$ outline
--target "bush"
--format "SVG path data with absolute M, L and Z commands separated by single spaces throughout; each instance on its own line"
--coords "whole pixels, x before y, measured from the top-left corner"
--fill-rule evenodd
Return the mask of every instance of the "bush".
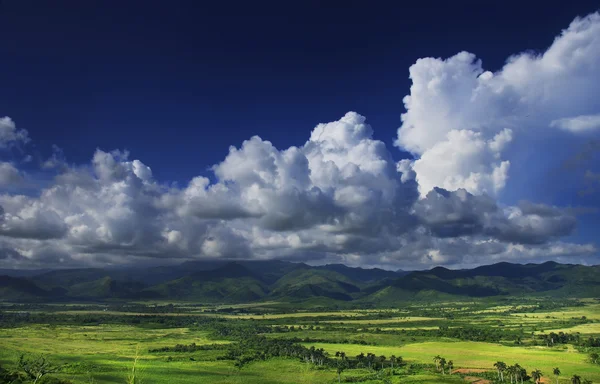
M 72 382 L 68 380 L 60 379 L 55 377 L 49 376 L 44 376 L 37 382 L 40 384 L 72 384 Z
M 19 384 L 23 383 L 24 379 L 21 377 L 19 373 L 15 372 L 11 372 L 0 367 L 0 384 Z

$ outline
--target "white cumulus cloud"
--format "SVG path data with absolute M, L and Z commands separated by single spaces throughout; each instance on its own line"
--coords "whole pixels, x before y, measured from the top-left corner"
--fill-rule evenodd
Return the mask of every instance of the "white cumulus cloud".
M 576 143 L 580 134 L 600 133 L 598 115 L 600 106 L 600 13 L 595 13 L 586 17 L 575 19 L 543 54 L 523 53 L 510 57 L 502 69 L 494 73 L 484 70 L 482 62 L 474 54 L 461 52 L 447 59 L 431 58 L 420 59 L 410 68 L 411 90 L 404 100 L 406 111 L 402 116 L 402 125 L 399 129 L 396 145 L 415 154 L 414 162 L 401 164 L 404 170 L 411 164 L 422 197 L 436 186 L 452 190 L 463 188 L 472 193 L 497 194 L 507 186 L 513 173 L 527 172 L 535 174 L 534 167 L 551 157 L 559 158 L 565 154 L 543 145 L 545 139 L 559 138 L 558 142 L 565 148 L 567 143 Z M 536 151 L 535 163 L 515 166 L 516 153 L 526 151 Z M 510 150 L 515 142 L 519 143 L 515 150 Z

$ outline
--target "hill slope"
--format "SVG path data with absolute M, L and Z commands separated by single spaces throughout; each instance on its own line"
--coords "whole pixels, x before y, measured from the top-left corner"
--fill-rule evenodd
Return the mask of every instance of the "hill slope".
M 390 304 L 410 300 L 431 300 L 467 297 L 487 297 L 513 295 L 551 295 L 555 297 L 600 297 L 600 266 L 586 266 L 549 262 L 541 264 L 522 264 L 500 263 L 470 269 L 454 270 L 438 267 L 429 270 L 400 273 L 378 269 L 353 268 L 338 264 L 313 267 L 305 264 L 280 261 L 219 261 L 190 262 L 175 266 L 157 267 L 143 269 L 103 269 L 97 268 L 28 272 L 22 275 L 17 271 L 10 276 L 0 276 L 0 301 L 53 300 L 156 299 L 183 300 L 218 303 L 248 302 L 263 300 L 324 302 L 357 300 L 382 304 Z
M 427 271 L 412 272 L 370 296 L 371 300 L 379 302 L 388 302 L 397 301 L 399 297 L 407 299 L 414 298 L 433 297 L 446 298 L 459 296 L 476 297 L 485 297 L 505 295 L 531 295 L 540 294 L 556 296 L 597 297 L 600 293 L 600 266 L 587 266 L 564 264 L 549 262 L 541 264 L 513 264 L 504 262 L 497 264 L 462 270 L 451 270 L 440 266 Z
M 196 300 L 206 302 L 240 302 L 255 301 L 264 297 L 268 292 L 268 286 L 255 274 L 247 268 L 237 263 L 231 263 L 210 271 L 201 271 L 193 273 L 185 277 L 178 279 L 149 288 L 144 292 L 154 292 L 158 297 L 167 298 L 175 298 L 187 300 Z

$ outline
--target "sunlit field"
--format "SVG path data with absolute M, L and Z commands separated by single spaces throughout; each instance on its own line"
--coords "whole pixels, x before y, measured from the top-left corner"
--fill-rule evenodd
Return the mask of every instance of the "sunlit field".
M 91 305 L 85 307 L 37 306 L 29 312 L 26 305 L 6 307 L 4 325 L 0 330 L 0 366 L 14 368 L 20 355 L 44 355 L 60 369 L 52 376 L 80 383 L 125 383 L 137 357 L 136 374 L 141 383 L 332 383 L 338 380 L 336 361 L 340 361 L 340 351 L 353 366 L 343 369 L 339 376 L 341 381 L 381 383 L 384 379 L 392 383 L 457 383 L 493 381 L 497 375 L 493 365 L 500 360 L 509 365 L 517 363 L 529 371 L 538 369 L 554 382 L 553 368 L 560 367 L 559 383 L 567 383 L 574 374 L 593 381 L 600 381 L 600 366 L 590 361 L 589 354 L 598 348 L 583 346 L 586 337 L 600 335 L 600 306 L 594 302 L 568 300 L 562 303 L 539 301 L 533 304 L 511 306 L 482 302 L 435 305 L 419 305 L 377 310 L 332 310 L 314 311 L 298 310 L 287 313 L 275 304 L 257 309 L 252 306 L 206 306 L 200 314 L 198 308 L 175 303 L 172 307 L 175 313 L 150 314 L 144 311 L 128 312 L 126 307 L 104 311 Z M 300 356 L 275 356 L 242 360 L 254 352 L 243 349 L 247 339 L 264 337 L 272 343 L 289 340 L 307 351 L 322 349 L 330 361 L 327 365 L 314 364 Z M 547 346 L 542 336 L 562 332 L 579 336 L 579 340 Z M 442 375 L 433 358 L 438 355 L 452 362 L 452 375 L 448 367 Z M 373 354 L 377 359 L 370 368 L 367 363 L 356 365 L 356 358 L 362 354 Z M 404 360 L 392 369 L 391 356 L 400 357 Z M 177 350 L 176 345 L 185 346 L 193 345 L 194 350 Z

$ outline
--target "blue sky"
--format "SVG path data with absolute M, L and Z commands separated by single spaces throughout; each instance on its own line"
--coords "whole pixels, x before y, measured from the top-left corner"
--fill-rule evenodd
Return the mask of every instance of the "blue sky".
M 562 119 L 593 119 L 600 111 L 597 94 L 587 94 L 586 102 L 571 105 L 568 85 L 556 83 L 544 91 L 543 71 L 536 75 L 536 60 L 575 19 L 597 11 L 597 3 L 581 1 L 555 7 L 523 2 L 484 4 L 480 2 L 439 3 L 434 6 L 354 2 L 302 2 L 293 6 L 279 2 L 219 5 L 193 1 L 56 1 L 4 0 L 0 6 L 0 34 L 2 41 L 0 116 L 9 116 L 16 130 L 26 130 L 30 139 L 5 146 L 0 159 L 20 171 L 21 184 L 4 182 L 2 246 L 7 266 L 52 265 L 62 258 L 64 265 L 118 263 L 151 258 L 254 257 L 282 257 L 318 262 L 340 261 L 352 264 L 391 266 L 421 266 L 424 262 L 454 266 L 481 264 L 499 259 L 553 259 L 582 262 L 596 261 L 595 236 L 600 220 L 594 210 L 600 203 L 596 190 L 598 130 L 593 127 L 583 133 L 560 127 Z M 395 195 L 412 196 L 408 185 L 418 185 L 419 205 L 434 186 L 454 192 L 463 187 L 476 198 L 490 194 L 510 222 L 510 209 L 523 200 L 560 210 L 577 206 L 576 229 L 555 212 L 537 216 L 527 223 L 490 223 L 490 216 L 475 225 L 493 229 L 469 239 L 463 234 L 450 238 L 421 238 L 421 231 L 435 233 L 435 223 L 418 216 L 411 231 L 381 228 L 381 232 L 404 238 L 379 249 L 370 244 L 368 230 L 377 216 L 391 221 L 418 208 L 405 206 L 399 214 L 397 201 L 376 202 L 394 213 L 389 217 L 335 200 L 350 187 L 312 182 L 298 187 L 297 193 L 317 187 L 323 195 L 313 208 L 332 213 L 300 218 L 278 206 L 247 209 L 243 215 L 205 213 L 170 212 L 185 203 L 167 203 L 157 195 L 183 195 L 193 177 L 207 177 L 213 185 L 232 185 L 226 206 L 242 201 L 255 182 L 234 171 L 230 150 L 256 135 L 271 142 L 281 154 L 292 145 L 302 149 L 318 124 L 338 121 L 351 110 L 365 117 L 374 133 L 340 144 L 337 128 L 330 126 L 332 140 L 348 152 L 344 164 L 353 163 L 362 171 L 370 167 L 351 157 L 357 141 L 368 140 L 375 148 L 382 142 L 386 150 L 376 149 L 368 154 L 388 163 L 378 175 L 362 180 L 367 195 L 387 196 L 382 185 L 393 180 Z M 72 217 L 87 212 L 80 204 L 74 212 L 46 207 L 56 218 L 26 224 L 63 228 L 42 236 L 14 229 L 27 221 L 27 211 L 45 202 L 30 200 L 16 204 L 20 194 L 34 198 L 46 189 L 69 187 L 59 184 L 87 172 L 99 184 L 117 181 L 101 178 L 102 168 L 124 163 L 122 172 L 133 172 L 134 158 L 152 169 L 152 182 L 164 190 L 143 193 L 157 198 L 128 222 L 91 216 L 74 226 Z M 425 106 L 406 115 L 427 137 L 445 136 L 450 130 L 471 129 L 483 136 L 458 142 L 435 142 L 399 133 L 408 95 Z M 469 106 L 450 102 L 461 98 L 472 78 L 469 71 L 508 74 L 494 77 L 488 97 Z M 440 175 L 435 164 L 448 164 L 449 153 L 479 142 L 489 145 L 506 126 L 512 133 L 503 149 L 468 154 Z M 508 58 L 528 51 L 530 56 L 522 70 L 534 80 L 522 81 L 533 93 L 500 91 L 522 77 L 513 69 L 502 72 Z M 166 237 L 172 232 L 169 243 L 186 242 L 157 255 L 135 246 L 140 239 Z M 163 227 L 136 234 L 131 228 L 142 218 L 152 218 L 151 210 L 160 218 L 178 216 Z M 599 77 L 589 77 L 583 59 L 564 78 L 600 87 Z M 540 230 L 534 244 L 511 238 L 510 224 Z M 404 173 L 416 172 L 415 180 L 399 181 L 400 174 L 388 175 L 395 162 L 413 158 Z M 419 81 L 438 80 L 442 87 L 419 96 L 410 89 Z M 461 258 L 451 252 L 462 242 L 476 242 L 471 258 Z M 276 213 L 305 224 L 280 226 L 268 218 Z M 490 181 L 503 160 L 511 164 L 500 184 Z M 82 240 L 72 233 L 77 226 L 93 232 L 100 238 Z M 489 240 L 509 248 L 488 253 L 478 249 Z M 84 200 L 106 211 L 98 189 Z M 365 122 L 353 115 L 341 123 L 350 131 Z M 564 91 L 565 104 L 544 94 Z M 547 64 L 548 69 L 569 60 L 566 54 Z M 593 49 L 582 50 L 595 64 L 598 52 Z M 491 110 L 489 120 L 476 113 L 477 108 Z M 567 243 L 591 246 L 568 252 Z M 54 155 L 57 167 L 41 166 Z M 129 151 L 129 157 L 109 153 L 116 149 Z M 354 191 L 356 201 L 374 202 Z M 567 247 L 553 255 L 545 247 Z M 265 165 L 247 158 L 239 164 Z M 312 177 L 318 173 L 307 154 Z M 321 237 L 340 236 L 338 244 Z M 428 57 L 441 59 L 430 63 L 417 60 Z M 479 172 L 479 182 L 465 177 Z M 220 242 L 239 244 L 227 250 Z M 110 155 L 95 157 L 97 148 Z M 118 230 L 131 235 L 119 240 Z M 554 121 L 555 130 L 544 129 Z M 473 56 L 454 56 L 469 51 Z

